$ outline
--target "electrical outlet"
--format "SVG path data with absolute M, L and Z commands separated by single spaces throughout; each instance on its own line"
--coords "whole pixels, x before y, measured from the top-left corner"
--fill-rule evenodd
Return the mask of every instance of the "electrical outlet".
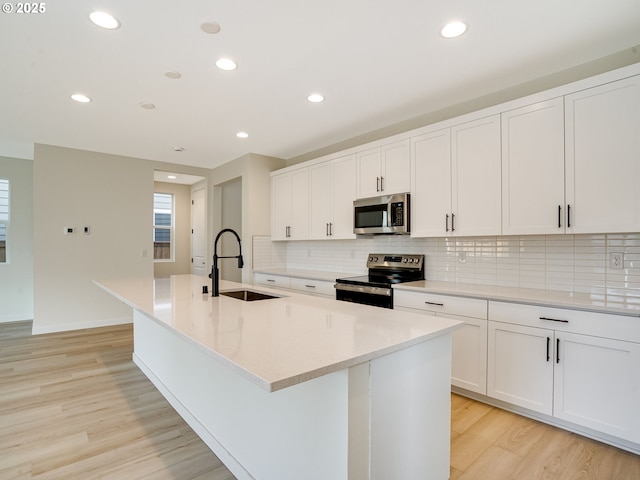
M 624 263 L 624 258 L 623 253 L 611 253 L 610 256 L 610 268 L 613 269 L 623 269 Z

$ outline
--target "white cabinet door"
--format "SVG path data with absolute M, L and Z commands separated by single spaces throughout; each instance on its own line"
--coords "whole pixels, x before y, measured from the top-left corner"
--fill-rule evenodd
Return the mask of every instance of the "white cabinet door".
M 501 231 L 501 146 L 500 114 L 451 127 L 452 151 L 452 215 L 451 226 L 454 235 L 463 236 L 490 235 L 499 235 Z
M 508 235 L 564 233 L 566 210 L 564 196 L 564 108 L 563 97 L 554 99 L 502 113 L 502 233 Z
M 464 322 L 464 326 L 452 333 L 452 385 L 484 395 L 487 394 L 487 320 L 456 316 L 450 317 Z
M 353 231 L 353 202 L 356 197 L 356 160 L 355 155 L 351 155 L 309 167 L 310 225 L 309 226 L 311 239 L 346 239 L 355 238 Z
M 271 207 L 271 236 L 273 240 L 286 240 L 288 236 L 289 226 L 291 222 L 291 178 L 289 174 L 282 174 L 271 177 L 271 196 L 272 200 Z
M 640 442 L 640 416 L 637 411 L 640 404 L 640 344 L 575 334 L 557 332 L 555 376 L 554 383 L 554 416 L 604 433 L 635 442 Z
M 412 237 L 447 236 L 446 224 L 451 211 L 451 141 L 450 128 L 439 130 L 412 138 L 412 167 L 411 212 L 412 218 L 411 233 Z
M 295 171 L 273 176 L 271 181 L 272 215 L 272 240 L 304 239 L 308 238 L 309 206 L 309 197 L 308 174 L 307 167 Z
M 410 140 L 409 139 L 374 148 L 357 153 L 357 198 L 366 198 L 381 195 L 409 192 L 411 187 L 411 167 Z
M 287 276 L 266 274 L 264 273 L 254 273 L 254 284 L 259 285 L 263 285 L 276 288 L 290 289 L 291 285 L 291 279 Z
M 382 169 L 381 152 L 379 147 L 357 153 L 357 192 L 358 198 L 364 198 L 373 197 L 381 194 L 380 178 Z
M 566 121 L 566 187 L 567 203 L 571 208 L 569 233 L 625 232 L 640 230 L 640 141 L 640 75 L 589 89 L 567 96 L 565 100 Z
M 488 352 L 487 395 L 494 398 L 538 412 L 549 415 L 553 413 L 553 364 L 554 331 L 550 330 L 489 321 L 488 326 Z
M 308 171 L 306 168 L 292 172 L 291 177 L 292 192 L 291 203 L 291 224 L 289 232 L 289 238 L 301 240 L 308 238 L 309 205 Z
M 357 177 L 356 158 L 355 154 L 332 160 L 332 184 L 333 188 L 332 209 L 332 219 L 330 227 L 330 235 L 332 239 L 351 239 L 356 237 L 353 231 L 353 202 L 356 198 L 356 185 Z
M 405 140 L 381 147 L 382 162 L 381 183 L 381 190 L 383 194 L 408 193 L 411 187 L 410 176 L 411 168 L 410 139 Z
M 329 237 L 329 225 L 332 220 L 332 178 L 331 163 L 330 161 L 309 167 L 309 194 L 310 198 L 309 219 L 310 238 L 314 239 L 325 239 Z

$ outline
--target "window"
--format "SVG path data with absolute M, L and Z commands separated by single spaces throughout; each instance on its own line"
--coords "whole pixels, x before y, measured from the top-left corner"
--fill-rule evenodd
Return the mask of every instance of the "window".
M 173 258 L 173 243 L 174 234 L 173 230 L 174 206 L 173 194 L 154 193 L 153 229 L 154 249 L 154 260 L 161 261 L 171 261 Z
M 6 263 L 7 259 L 7 235 L 9 223 L 9 180 L 0 179 L 0 263 Z

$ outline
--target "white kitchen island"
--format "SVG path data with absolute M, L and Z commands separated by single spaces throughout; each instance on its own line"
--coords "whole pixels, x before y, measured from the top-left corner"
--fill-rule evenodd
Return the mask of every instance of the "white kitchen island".
M 95 283 L 134 309 L 134 361 L 203 440 L 239 479 L 276 480 L 366 480 L 413 479 L 446 480 L 449 476 L 451 333 L 461 324 L 454 320 L 379 308 L 221 281 L 221 292 L 245 287 L 280 297 L 250 302 L 224 296 L 213 298 L 200 292 L 209 280 L 191 274 L 158 279 L 146 278 L 101 281 Z

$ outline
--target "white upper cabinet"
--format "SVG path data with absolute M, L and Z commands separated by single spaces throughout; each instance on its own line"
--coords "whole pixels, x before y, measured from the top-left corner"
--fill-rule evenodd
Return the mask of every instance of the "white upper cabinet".
M 411 172 L 410 140 L 406 139 L 401 141 L 363 151 L 357 153 L 357 198 L 364 198 L 382 195 L 409 192 L 411 185 Z
M 356 193 L 356 158 L 354 154 L 344 157 L 314 165 L 309 168 L 310 216 L 310 236 L 314 239 L 342 239 L 355 238 L 353 231 L 353 203 Z
M 309 229 L 311 238 L 318 239 L 323 239 L 329 237 L 329 225 L 332 214 L 332 173 L 331 162 L 326 162 L 309 167 L 310 225 Z
M 565 189 L 564 166 L 564 116 L 563 97 L 549 100 L 502 113 L 502 233 L 506 235 L 565 233 L 567 210 L 564 195 Z
M 332 184 L 333 188 L 332 209 L 332 222 L 330 226 L 330 234 L 331 238 L 342 239 L 348 239 L 355 238 L 353 222 L 354 218 L 353 206 L 353 202 L 356 198 L 356 181 L 357 177 L 356 158 L 355 154 L 332 160 Z
M 495 115 L 451 127 L 451 142 L 452 168 L 451 172 L 452 188 L 452 205 L 450 227 L 453 235 L 460 236 L 497 235 L 501 234 L 501 162 L 500 115 Z
M 640 76 L 635 76 L 568 95 L 565 99 L 566 157 L 566 202 L 570 208 L 567 232 L 576 233 L 619 232 L 640 231 Z
M 412 233 L 413 237 L 428 236 L 451 236 L 496 235 L 501 233 L 501 168 L 500 115 L 489 117 L 425 134 L 412 139 L 413 170 L 412 203 Z
M 412 216 L 411 231 L 412 236 L 418 237 L 441 236 L 447 235 L 445 221 L 450 216 L 451 208 L 451 137 L 449 127 L 412 138 L 412 167 L 411 212 Z
M 309 214 L 308 209 L 309 203 L 308 168 L 302 168 L 294 171 L 273 176 L 271 181 L 272 209 L 272 240 L 285 240 L 304 239 L 308 238 L 308 222 Z

